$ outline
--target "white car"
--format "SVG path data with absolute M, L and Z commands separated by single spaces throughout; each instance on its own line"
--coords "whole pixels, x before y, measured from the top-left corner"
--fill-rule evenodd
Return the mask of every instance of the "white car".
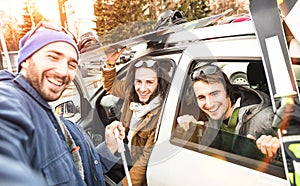
M 264 159 L 262 155 L 258 153 L 253 141 L 249 141 L 249 148 L 253 148 L 253 153 L 241 154 L 234 152 L 229 152 L 216 148 L 200 145 L 198 141 L 197 129 L 187 137 L 176 132 L 177 123 L 176 119 L 184 109 L 197 113 L 197 106 L 184 107 L 191 92 L 188 85 L 191 70 L 196 64 L 213 63 L 222 67 L 229 75 L 239 70 L 244 74 L 236 79 L 235 83 L 245 85 L 247 76 L 248 86 L 268 93 L 269 84 L 265 81 L 265 77 L 259 45 L 256 38 L 252 21 L 213 26 L 191 30 L 186 30 L 172 34 L 166 39 L 164 47 L 149 48 L 142 52 L 140 56 L 135 56 L 136 60 L 144 56 L 150 56 L 154 58 L 169 58 L 173 61 L 170 65 L 169 72 L 172 78 L 169 92 L 164 101 L 158 124 L 156 140 L 147 168 L 147 177 L 148 185 L 158 186 L 163 185 L 215 185 L 247 185 L 251 186 L 256 185 L 271 186 L 288 185 L 280 153 L 272 160 Z M 117 99 L 106 93 L 101 86 L 89 96 L 79 73 L 74 82 L 78 92 L 77 102 L 80 116 L 77 123 L 87 130 L 96 145 L 103 141 L 105 126 L 115 119 L 119 119 L 122 100 Z M 127 71 L 128 65 L 124 65 L 118 72 L 118 78 L 124 78 Z M 294 63 L 300 63 L 300 52 L 292 55 Z M 258 66 L 250 71 L 249 64 Z M 247 141 L 243 136 L 237 136 L 241 140 Z M 240 146 L 241 149 L 248 146 Z M 107 184 L 113 184 L 109 180 Z M 265 85 L 262 90 L 261 84 Z

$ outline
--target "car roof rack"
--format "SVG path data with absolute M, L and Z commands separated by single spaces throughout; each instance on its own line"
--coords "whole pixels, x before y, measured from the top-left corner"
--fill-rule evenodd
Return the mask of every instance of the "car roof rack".
M 229 9 L 224 12 L 216 15 L 215 15 L 192 21 L 176 25 L 159 30 L 154 31 L 144 34 L 128 39 L 121 41 L 108 45 L 100 47 L 96 49 L 91 50 L 85 49 L 86 52 L 82 53 L 81 54 L 81 59 L 84 60 L 93 60 L 98 57 L 99 58 L 106 58 L 106 54 L 112 53 L 113 52 L 121 48 L 127 47 L 131 48 L 130 47 L 143 43 L 153 44 L 150 46 L 155 47 L 161 47 L 161 45 L 157 45 L 161 43 L 162 43 L 172 34 L 186 30 L 192 30 L 197 28 L 209 26 L 232 11 L 232 9 Z
M 253 25 L 251 21 L 243 21 L 245 22 L 241 22 L 226 24 L 218 25 L 206 27 L 192 30 L 178 32 L 171 34 L 168 38 L 166 42 L 166 46 L 175 46 L 179 44 L 190 42 L 200 41 L 214 39 L 221 38 L 225 38 L 239 36 L 255 35 L 255 31 Z

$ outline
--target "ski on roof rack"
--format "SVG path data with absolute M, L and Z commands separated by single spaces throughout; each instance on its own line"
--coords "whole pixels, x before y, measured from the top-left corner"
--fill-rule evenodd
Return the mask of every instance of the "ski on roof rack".
M 140 35 L 129 39 L 124 40 L 108 45 L 97 48 L 86 52 L 82 53 L 80 58 L 83 60 L 95 60 L 95 58 L 106 58 L 106 55 L 125 47 L 130 48 L 139 44 L 151 42 L 154 43 L 160 43 L 164 40 L 168 38 L 170 34 L 178 32 L 185 30 L 192 30 L 196 28 L 199 28 L 208 26 L 214 23 L 218 20 L 232 11 L 232 9 L 228 9 L 222 13 L 208 17 L 188 22 L 183 23 L 159 30 Z
M 250 0 L 250 11 L 256 32 L 263 55 L 264 68 L 265 68 L 272 100 L 273 104 L 273 109 L 275 114 L 272 126 L 277 130 L 277 134 L 280 140 L 282 156 L 286 177 L 290 185 L 300 185 L 300 113 L 299 94 L 297 84 L 294 76 L 291 59 L 289 55 L 286 38 L 283 29 L 282 21 L 279 12 L 277 1 L 273 0 Z M 291 21 L 287 24 L 290 30 L 296 34 L 300 33 L 297 31 L 300 24 L 295 25 L 296 21 L 299 23 L 299 16 L 293 17 L 295 21 Z M 293 6 L 296 9 L 295 5 L 297 0 L 291 0 L 289 5 L 294 5 L 284 7 L 290 10 Z M 288 11 L 284 10 L 283 12 L 286 17 Z M 298 10 L 300 6 L 298 1 Z

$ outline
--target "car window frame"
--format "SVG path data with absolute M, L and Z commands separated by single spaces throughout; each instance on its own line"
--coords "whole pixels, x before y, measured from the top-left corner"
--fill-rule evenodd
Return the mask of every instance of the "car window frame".
M 284 171 L 283 163 L 280 165 L 272 164 L 235 154 L 214 148 L 205 146 L 195 143 L 178 138 L 174 136 L 174 132 L 177 125 L 177 119 L 179 111 L 181 105 L 177 103 L 177 106 L 174 117 L 173 122 L 171 135 L 170 139 L 170 143 L 179 147 L 216 158 L 245 167 L 258 171 L 265 173 L 281 178 L 285 179 L 286 177 Z M 246 58 L 237 58 L 233 59 L 212 57 L 214 58 L 196 59 L 192 59 L 188 66 L 188 70 L 192 68 L 192 62 L 196 60 L 198 61 L 202 61 L 203 63 L 214 62 L 218 63 L 225 62 L 233 61 L 238 62 L 249 62 L 258 61 L 262 62 L 262 59 L 258 57 Z M 191 72 L 187 70 L 184 77 L 184 83 L 180 91 L 178 99 L 178 103 L 181 103 L 183 92 L 186 89 L 185 84 L 186 78 L 189 78 Z

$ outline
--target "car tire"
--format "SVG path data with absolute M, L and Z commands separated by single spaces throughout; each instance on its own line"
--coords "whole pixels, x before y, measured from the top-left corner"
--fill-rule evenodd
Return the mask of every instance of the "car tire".
M 249 85 L 247 78 L 247 75 L 244 73 L 235 73 L 237 74 L 233 74 L 230 78 L 230 82 L 233 84 L 245 85 Z

